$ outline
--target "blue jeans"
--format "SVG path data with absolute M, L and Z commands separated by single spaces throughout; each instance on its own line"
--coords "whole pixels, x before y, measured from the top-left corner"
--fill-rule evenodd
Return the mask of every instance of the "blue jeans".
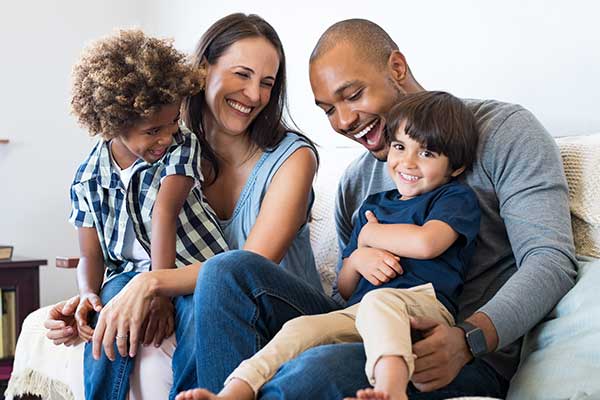
M 116 360 L 112 362 L 108 359 L 103 351 L 99 360 L 93 360 L 91 343 L 86 343 L 84 354 L 84 387 L 86 399 L 126 400 L 129 389 L 129 377 L 134 365 L 133 359 L 129 357 L 120 357 L 115 343 Z M 194 336 L 192 295 L 178 297 L 174 298 L 175 312 L 175 330 L 177 345 L 172 362 L 174 378 L 174 382 L 169 398 L 173 399 L 178 392 L 195 387 L 197 381 L 196 377 L 194 347 L 193 341 L 184 339 Z M 103 304 L 107 304 L 138 272 L 121 273 L 106 283 L 101 290 L 100 296 Z M 94 315 L 91 324 L 95 327 L 98 315 Z
M 251 356 L 266 344 L 280 329 L 285 322 L 297 316 L 329 312 L 341 308 L 338 304 L 303 281 L 287 272 L 274 263 L 254 253 L 237 250 L 217 255 L 206 261 L 199 275 L 194 298 L 196 333 L 198 386 L 217 392 L 221 389 L 225 379 L 241 361 Z M 295 359 L 282 366 L 272 380 L 265 384 L 259 393 L 259 399 L 340 399 L 346 396 L 354 396 L 357 390 L 369 386 L 364 370 L 365 361 L 364 346 L 360 343 L 321 346 L 307 351 Z M 443 390 L 430 393 L 420 393 L 410 386 L 411 399 L 434 399 L 465 395 L 483 395 L 501 397 L 505 395 L 508 383 L 483 362 L 477 361 L 464 367 L 457 379 Z

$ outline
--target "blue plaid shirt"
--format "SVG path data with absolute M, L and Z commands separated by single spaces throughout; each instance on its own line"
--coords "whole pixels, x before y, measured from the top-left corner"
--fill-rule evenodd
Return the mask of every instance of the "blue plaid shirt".
M 141 159 L 136 160 L 133 167 L 133 173 L 129 186 L 125 188 L 118 173 L 112 166 L 109 143 L 101 140 L 77 170 L 70 192 L 72 207 L 70 222 L 77 227 L 96 227 L 106 266 L 106 280 L 120 273 L 135 270 L 134 262 L 123 257 L 124 239 L 128 219 L 131 219 L 136 237 L 144 249 L 150 254 L 151 227 L 152 210 L 163 178 L 170 175 L 182 175 L 194 178 L 197 183 L 190 193 L 178 217 L 176 228 L 176 266 L 180 267 L 197 262 L 202 262 L 214 255 L 228 249 L 220 228 L 213 213 L 204 201 L 200 187 L 202 177 L 199 164 L 200 158 L 200 148 L 196 136 L 183 128 L 174 137 L 171 146 L 160 160 L 152 164 L 148 163 Z

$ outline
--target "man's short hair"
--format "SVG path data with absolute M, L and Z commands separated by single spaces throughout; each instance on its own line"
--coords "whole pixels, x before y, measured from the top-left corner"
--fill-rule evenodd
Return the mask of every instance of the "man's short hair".
M 385 31 L 378 25 L 370 21 L 363 19 L 348 19 L 336 23 L 330 27 L 322 34 L 311 54 L 310 59 L 311 63 L 340 43 L 347 43 L 352 45 L 361 55 L 361 60 L 369 62 L 381 68 L 385 67 L 393 50 L 399 50 L 397 45 Z
M 478 138 L 479 136 L 474 115 L 461 100 L 448 93 L 439 91 L 425 91 L 404 96 L 387 114 L 385 135 L 386 141 L 390 143 L 395 140 L 396 132 L 405 120 L 405 133 L 412 139 L 418 142 L 429 150 L 447 156 L 453 171 L 463 166 L 466 170 L 470 170 L 476 157 Z

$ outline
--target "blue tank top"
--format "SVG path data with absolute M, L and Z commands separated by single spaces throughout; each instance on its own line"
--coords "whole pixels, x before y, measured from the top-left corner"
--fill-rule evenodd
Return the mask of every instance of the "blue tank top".
M 273 178 L 283 163 L 298 149 L 310 146 L 303 138 L 293 133 L 287 133 L 283 140 L 274 148 L 265 151 L 253 169 L 241 193 L 230 219 L 226 220 L 219 220 L 226 241 L 231 249 L 241 249 L 257 219 L 263 199 Z M 306 222 L 301 227 L 283 259 L 280 263 L 281 267 L 312 285 L 322 291 L 322 289 L 311 246 L 308 222 L 308 217 L 314 201 L 314 194 L 311 189 Z

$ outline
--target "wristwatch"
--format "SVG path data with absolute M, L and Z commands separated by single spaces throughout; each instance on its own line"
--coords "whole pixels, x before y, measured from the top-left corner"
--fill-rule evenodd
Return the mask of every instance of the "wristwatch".
M 474 358 L 478 358 L 487 353 L 487 344 L 482 330 L 469 322 L 464 321 L 457 324 L 456 326 L 464 331 L 467 344 L 471 353 Z

